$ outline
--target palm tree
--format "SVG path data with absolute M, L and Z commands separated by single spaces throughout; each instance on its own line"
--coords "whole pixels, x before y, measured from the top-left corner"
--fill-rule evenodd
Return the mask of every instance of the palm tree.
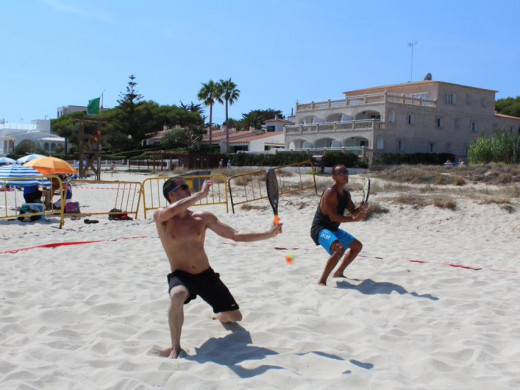
M 229 125 L 228 120 L 229 122 L 228 111 L 228 106 L 233 104 L 240 96 L 240 90 L 236 89 L 237 85 L 231 79 L 225 80 L 220 80 L 220 84 L 222 89 L 222 93 L 220 98 L 217 100 L 221 103 L 223 103 L 223 99 L 225 100 L 226 126 L 226 153 L 230 152 L 229 151 Z
M 212 143 L 212 111 L 215 101 L 220 101 L 222 93 L 222 89 L 220 84 L 215 82 L 211 79 L 206 83 L 202 83 L 202 87 L 198 94 L 198 99 L 202 101 L 205 106 L 209 106 L 210 110 L 209 117 L 209 144 L 211 149 Z

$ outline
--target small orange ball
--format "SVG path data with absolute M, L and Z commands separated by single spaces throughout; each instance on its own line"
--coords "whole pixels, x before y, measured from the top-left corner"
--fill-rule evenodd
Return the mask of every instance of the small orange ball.
M 293 264 L 294 260 L 294 256 L 291 252 L 290 254 L 286 254 L 285 259 L 286 263 L 289 264 Z

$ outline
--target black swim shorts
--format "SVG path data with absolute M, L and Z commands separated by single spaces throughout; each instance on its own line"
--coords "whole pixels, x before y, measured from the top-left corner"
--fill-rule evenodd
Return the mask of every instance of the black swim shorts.
M 190 294 L 185 303 L 186 304 L 197 297 L 197 294 L 212 307 L 215 313 L 237 310 L 239 307 L 228 289 L 220 279 L 219 274 L 214 272 L 211 268 L 199 274 L 192 274 L 178 270 L 174 271 L 168 275 L 168 283 L 169 287 L 168 291 L 170 292 L 172 288 L 178 285 L 184 285 L 188 290 Z

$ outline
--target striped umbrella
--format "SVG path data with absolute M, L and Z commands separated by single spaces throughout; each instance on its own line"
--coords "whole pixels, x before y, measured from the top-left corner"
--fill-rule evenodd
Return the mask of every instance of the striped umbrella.
M 0 166 L 0 179 L 16 179 L 20 178 L 22 180 L 2 180 L 2 184 L 18 187 L 34 186 L 35 185 L 50 186 L 50 181 L 47 179 L 42 177 L 42 174 L 36 170 L 32 168 L 17 164 L 12 164 L 8 165 Z
M 39 158 L 45 157 L 44 155 L 36 154 L 32 154 L 21 157 L 16 161 L 20 164 L 24 164 L 34 159 Z
M 37 185 L 49 187 L 52 185 L 49 180 L 43 177 L 41 173 L 32 168 L 17 164 L 11 164 L 9 165 L 5 165 L 0 167 L 0 184 L 16 187 L 25 187 Z M 16 195 L 15 191 L 14 196 L 15 209 L 18 211 Z M 5 181 L 1 179 L 7 179 Z
M 6 164 L 15 164 L 16 162 L 17 161 L 8 157 L 0 157 L 0 166 Z

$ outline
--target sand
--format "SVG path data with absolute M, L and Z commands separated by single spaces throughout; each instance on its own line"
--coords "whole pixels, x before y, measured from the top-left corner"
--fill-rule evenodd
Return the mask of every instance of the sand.
M 496 204 L 480 204 L 474 198 L 457 193 L 455 209 L 444 209 L 430 205 L 418 208 L 394 202 L 399 193 L 384 190 L 376 181 L 371 201 L 388 210 L 362 222 L 342 225 L 365 245 L 360 257 L 346 270 L 347 279 L 329 278 L 326 288 L 316 285 L 328 255 L 309 238 L 309 227 L 319 198 L 311 192 L 280 198 L 280 214 L 285 232 L 270 241 L 237 244 L 208 232 L 206 247 L 210 261 L 236 298 L 245 318 L 238 324 L 223 326 L 212 318 L 212 309 L 199 298 L 185 306 L 185 321 L 182 336 L 184 357 L 174 361 L 161 356 L 160 352 L 169 347 L 167 275 L 170 270 L 151 218 L 128 221 L 112 221 L 100 216 L 97 225 L 68 220 L 62 230 L 55 221 L 27 223 L 0 220 L 0 389 L 266 389 L 277 388 L 306 389 L 520 389 L 520 254 L 519 199 L 513 201 L 511 214 Z M 204 206 L 238 230 L 262 230 L 270 225 L 273 216 L 267 201 L 260 201 L 257 208 L 227 214 L 222 206 Z M 141 181 L 151 175 L 116 173 L 115 179 Z M 79 203 L 94 205 L 102 197 L 94 191 Z M 285 263 L 285 255 L 294 254 L 294 264 Z M 78 243 L 53 247 L 40 247 L 57 243 Z M 355 200 L 361 197 L 360 191 L 352 192 Z

